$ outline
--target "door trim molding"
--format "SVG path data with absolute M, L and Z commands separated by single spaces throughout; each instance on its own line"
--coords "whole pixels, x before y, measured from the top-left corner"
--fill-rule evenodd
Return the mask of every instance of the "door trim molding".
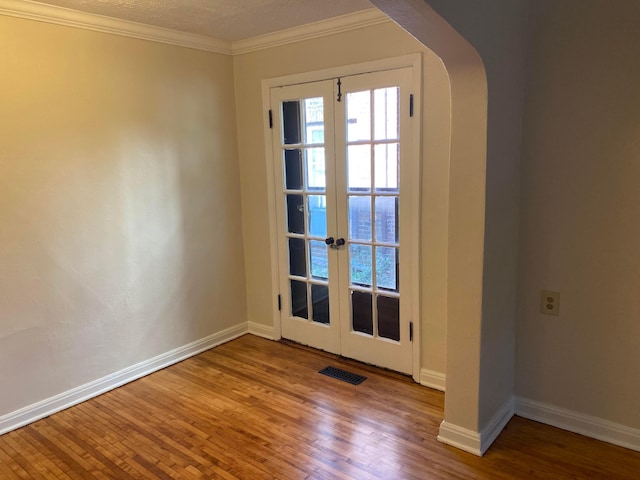
M 331 67 L 330 68 L 270 78 L 262 80 L 263 100 L 263 105 L 269 106 L 269 90 L 273 88 L 313 82 L 367 73 L 411 67 L 418 69 L 422 66 L 422 53 L 421 52 L 355 64 Z M 267 126 L 265 133 L 270 132 Z M 421 69 L 418 74 L 421 78 Z M 265 100 L 264 95 L 265 91 L 267 95 Z
M 409 247 L 412 257 L 417 259 L 416 267 L 411 270 L 412 284 L 411 320 L 414 326 L 412 378 L 420 384 L 421 349 L 420 304 L 420 196 L 422 137 L 422 53 L 415 53 L 356 64 L 338 66 L 310 72 L 304 72 L 262 80 L 262 99 L 263 127 L 267 180 L 269 235 L 269 252 L 271 259 L 271 304 L 273 327 L 273 339 L 278 340 L 282 338 L 282 329 L 278 304 L 280 268 L 278 257 L 277 202 L 275 187 L 276 181 L 276 170 L 274 165 L 272 131 L 269 121 L 270 99 L 270 90 L 274 88 L 380 71 L 400 69 L 410 67 L 413 73 L 412 85 L 415 107 L 415 119 L 412 123 L 412 157 L 419 172 L 412 178 L 415 183 L 411 186 L 413 229 Z

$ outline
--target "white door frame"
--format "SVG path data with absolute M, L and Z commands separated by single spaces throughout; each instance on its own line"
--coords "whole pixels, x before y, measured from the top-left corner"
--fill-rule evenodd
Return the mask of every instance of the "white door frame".
M 274 166 L 272 133 L 269 124 L 270 92 L 272 88 L 330 79 L 372 72 L 408 67 L 412 67 L 413 75 L 412 84 L 414 107 L 414 120 L 412 124 L 412 166 L 415 170 L 410 188 L 411 213 L 413 230 L 406 249 L 410 252 L 411 257 L 417 259 L 410 272 L 411 284 L 411 320 L 413 324 L 413 359 L 412 378 L 419 383 L 421 362 L 420 279 L 420 190 L 422 163 L 422 53 L 416 53 L 407 55 L 357 64 L 336 67 L 317 71 L 302 73 L 262 80 L 262 98 L 268 201 L 269 229 L 269 251 L 271 258 L 271 282 L 272 304 L 273 338 L 277 340 L 281 339 L 281 324 L 278 297 L 280 293 L 279 283 L 280 275 L 279 268 L 277 220 L 276 214 L 277 202 L 275 184 L 276 170 Z

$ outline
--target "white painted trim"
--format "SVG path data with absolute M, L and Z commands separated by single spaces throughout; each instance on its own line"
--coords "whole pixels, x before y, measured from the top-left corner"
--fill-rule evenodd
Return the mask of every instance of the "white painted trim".
M 473 431 L 445 421 L 441 423 L 439 434 L 437 438 L 440 442 L 460 449 L 477 456 L 483 456 L 502 431 L 514 414 L 514 399 L 512 396 L 494 416 L 486 427 L 480 432 Z
M 408 67 L 415 68 L 420 68 L 422 57 L 421 53 L 413 53 L 394 57 L 386 58 L 355 64 L 351 64 L 310 72 L 305 72 L 262 80 L 263 92 L 263 96 L 267 91 L 267 109 L 270 104 L 268 101 L 269 96 L 268 92 L 272 88 L 319 81 L 341 77 L 381 71 L 399 69 Z M 270 132 L 268 125 L 265 131 Z M 272 151 L 268 153 L 272 156 Z
M 271 107 L 270 91 L 271 87 L 264 79 L 261 83 L 262 93 L 263 128 L 264 136 L 267 189 L 268 196 L 267 201 L 269 228 L 269 247 L 271 270 L 271 286 L 272 303 L 271 303 L 274 339 L 280 339 L 282 334 L 281 316 L 280 307 L 278 300 L 278 295 L 280 295 L 280 272 L 278 242 L 277 213 L 276 209 L 278 204 L 275 187 L 276 183 L 276 170 L 274 165 L 272 132 L 269 122 L 269 115 Z
M 232 47 L 234 55 L 247 53 L 326 36 L 366 27 L 377 25 L 382 23 L 391 22 L 390 18 L 376 8 L 360 11 L 321 21 L 247 39 L 233 42 Z
M 640 430 L 607 420 L 544 403 L 532 400 L 516 397 L 515 406 L 515 414 L 522 417 L 566 430 L 640 452 Z
M 101 378 L 0 417 L 0 435 L 16 429 L 88 400 L 130 382 L 145 376 L 234 339 L 247 333 L 247 322 L 242 323 L 152 358 Z
M 232 53 L 232 43 L 212 38 L 184 32 L 93 14 L 56 6 L 25 0 L 0 0 L 0 15 L 9 16 L 105 33 L 206 51 L 228 55 Z
M 427 369 L 421 369 L 420 372 L 419 383 L 424 386 L 440 391 L 445 392 L 446 384 L 446 374 L 439 372 Z
M 437 439 L 440 442 L 457 448 L 477 456 L 481 456 L 482 455 L 480 447 L 481 443 L 479 433 L 447 422 L 443 420 L 440 426 L 439 433 Z
M 248 324 L 248 333 L 257 336 L 271 340 L 279 340 L 281 336 L 276 336 L 274 327 L 265 325 L 250 321 Z
M 503 406 L 494 416 L 489 423 L 480 433 L 480 450 L 482 456 L 484 454 L 497 438 L 514 415 L 515 409 L 515 401 L 514 397 L 510 397 L 508 401 Z
M 423 71 L 422 54 L 418 53 L 414 57 L 412 68 L 412 75 L 413 115 L 411 123 L 412 136 L 411 141 L 411 158 L 412 176 L 410 189 L 411 193 L 411 222 L 412 226 L 409 250 L 413 263 L 411 271 L 411 320 L 413 324 L 413 355 L 412 376 L 414 381 L 421 382 L 421 366 L 422 362 L 421 347 L 422 342 L 421 299 L 422 284 L 421 229 L 422 224 L 421 219 L 421 191 L 423 156 L 422 140 L 423 136 L 422 96 L 423 88 Z

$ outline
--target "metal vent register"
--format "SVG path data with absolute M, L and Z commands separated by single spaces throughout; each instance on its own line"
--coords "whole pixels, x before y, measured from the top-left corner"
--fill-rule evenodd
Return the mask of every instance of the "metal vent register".
M 368 378 L 366 377 L 334 367 L 329 366 L 319 371 L 319 373 L 348 383 L 354 385 L 358 385 Z

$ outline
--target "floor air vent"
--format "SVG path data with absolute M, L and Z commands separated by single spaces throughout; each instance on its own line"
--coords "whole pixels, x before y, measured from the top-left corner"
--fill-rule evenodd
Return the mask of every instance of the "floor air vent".
M 368 378 L 357 374 L 356 374 L 334 367 L 328 366 L 318 372 L 321 374 L 326 375 L 330 377 L 344 381 L 353 385 L 358 385 Z

